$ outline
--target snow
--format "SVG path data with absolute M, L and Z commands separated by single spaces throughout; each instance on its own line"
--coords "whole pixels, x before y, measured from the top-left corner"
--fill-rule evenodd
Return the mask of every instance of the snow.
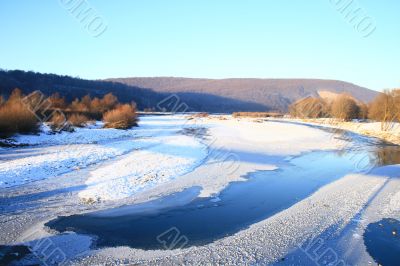
M 351 222 L 344 226 L 343 230 L 339 231 L 341 237 L 332 237 L 325 232 L 320 235 L 315 234 L 319 238 L 324 239 L 325 245 L 335 250 L 337 257 L 346 262 L 347 265 L 370 265 L 374 260 L 370 256 L 367 251 L 362 237 L 368 224 L 377 222 L 385 218 L 389 218 L 400 219 L 400 203 L 399 199 L 400 181 L 400 165 L 391 165 L 380 167 L 373 170 L 363 182 L 371 182 L 370 178 L 379 178 L 381 181 L 378 188 L 368 199 L 364 205 L 354 217 Z
M 99 168 L 90 173 L 90 176 L 86 182 L 87 188 L 78 195 L 85 200 L 91 199 L 102 200 L 116 200 L 131 196 L 139 191 L 152 186 L 169 181 L 192 170 L 206 157 L 207 153 L 202 144 L 190 137 L 182 136 L 174 136 L 155 138 L 157 143 L 145 150 L 140 150 L 132 152 L 123 158 L 108 165 Z
M 310 238 L 317 236 L 332 227 L 338 225 L 342 227 L 348 223 L 360 212 L 371 197 L 384 185 L 387 178 L 382 176 L 368 176 L 360 174 L 356 175 L 349 175 L 322 188 L 308 198 L 275 215 L 231 236 L 218 240 L 213 243 L 199 247 L 193 247 L 182 250 L 166 250 L 150 251 L 136 250 L 124 248 L 108 248 L 85 259 L 87 263 L 106 260 L 108 258 L 129 258 L 129 263 L 145 263 L 149 265 L 172 265 L 176 264 L 215 265 L 264 265 L 273 263 L 283 257 L 294 249 L 297 249 Z
M 0 188 L 12 187 L 78 170 L 94 164 L 100 164 L 98 168 L 90 172 L 86 183 L 87 188 L 78 195 L 85 201 L 116 200 L 126 198 L 163 183 L 169 183 L 165 192 L 172 192 L 199 185 L 203 187 L 201 196 L 208 196 L 219 193 L 229 182 L 241 180 L 247 173 L 259 170 L 276 170 L 275 163 L 281 160 L 283 156 L 295 155 L 317 149 L 337 149 L 342 143 L 327 140 L 328 133 L 311 128 L 275 123 L 255 123 L 250 119 L 233 119 L 221 120 L 217 117 L 189 120 L 184 116 L 144 116 L 140 122 L 140 127 L 129 130 L 103 129 L 100 123 L 84 128 L 77 128 L 74 133 L 65 132 L 50 135 L 50 129 L 44 126 L 41 135 L 20 135 L 15 138 L 15 144 L 27 144 L 36 149 L 27 156 L 14 156 L 15 154 L 26 152 L 28 148 L 7 149 L 1 153 L 0 172 Z M 202 140 L 198 137 L 185 135 L 181 132 L 183 128 L 207 128 L 210 137 Z M 201 164 L 207 155 L 209 157 L 206 163 Z M 185 177 L 171 183 L 180 176 Z
M 311 128 L 298 126 L 289 124 L 277 123 L 256 123 L 257 119 L 245 118 L 236 119 L 230 118 L 226 120 L 220 120 L 216 117 L 213 119 L 203 121 L 212 125 L 210 133 L 217 139 L 220 145 L 234 150 L 263 152 L 264 154 L 275 155 L 298 155 L 302 153 L 314 150 L 324 150 L 337 149 L 346 144 L 342 141 L 336 142 L 330 140 L 332 134 Z
M 74 132 L 70 132 L 62 131 L 58 133 L 53 133 L 47 125 L 43 125 L 41 128 L 41 133 L 37 135 L 17 135 L 13 138 L 13 142 L 20 145 L 55 145 L 78 144 L 86 144 L 100 142 L 100 141 L 104 142 L 109 140 L 125 138 L 130 138 L 136 136 L 136 130 L 128 130 L 106 129 L 101 128 L 102 122 L 97 122 L 96 124 L 83 128 L 75 128 Z
M 61 145 L 52 149 L 46 148 L 38 152 L 33 155 L 14 159 L 5 160 L 0 163 L 0 188 L 4 188 L 21 185 L 30 182 L 47 178 L 83 168 L 95 163 L 113 158 L 128 152 L 137 147 L 137 144 L 131 141 L 120 141 L 102 145 L 91 144 Z
M 48 209 L 44 200 L 40 214 L 21 212 L 10 218 L 0 220 L 6 231 L 24 235 L 13 222 L 20 219 L 22 229 L 32 224 L 41 232 L 26 241 L 30 242 L 49 235 L 56 242 L 64 242 L 66 248 L 76 241 L 83 243 L 77 252 L 81 252 L 91 244 L 88 239 L 75 234 L 62 235 L 62 241 L 50 233 L 43 233 L 43 221 L 62 215 L 86 212 L 105 208 L 103 215 L 122 215 L 106 208 L 128 204 L 137 204 L 126 208 L 126 212 L 152 210 L 181 206 L 197 197 L 209 197 L 212 202 L 220 201 L 218 194 L 231 182 L 245 180 L 245 176 L 258 170 L 273 171 L 293 158 L 307 152 L 318 150 L 337 150 L 350 145 L 346 140 L 335 138 L 332 133 L 296 124 L 269 122 L 258 123 L 257 119 L 245 118 L 236 119 L 229 116 L 214 116 L 189 120 L 184 116 L 163 115 L 141 117 L 140 127 L 125 131 L 103 129 L 96 125 L 69 133 L 54 135 L 44 133 L 38 136 L 17 136 L 16 142 L 35 145 L 27 148 L 12 148 L 0 153 L 0 178 L 3 182 L 0 187 L 19 186 L 31 181 L 56 177 L 56 180 L 82 174 L 74 169 L 88 167 L 84 173 L 84 188 L 74 193 L 66 195 L 67 199 L 50 198 L 59 203 Z M 400 166 L 384 166 L 366 174 L 351 174 L 323 187 L 307 198 L 278 213 L 239 232 L 204 246 L 172 251 L 168 250 L 148 251 L 120 247 L 96 250 L 72 263 L 89 265 L 122 263 L 156 265 L 190 264 L 201 265 L 218 264 L 241 265 L 271 264 L 295 251 L 310 238 L 323 235 L 332 228 L 344 229 L 352 223 L 357 223 L 358 227 L 349 231 L 349 238 L 343 239 L 346 244 L 350 243 L 359 256 L 352 256 L 355 265 L 365 265 L 371 259 L 367 254 L 360 238 L 367 223 L 385 217 L 400 218 Z M 161 207 L 155 199 L 170 197 Z M 197 132 L 198 136 L 185 133 L 184 128 Z M 102 204 L 82 204 L 81 200 L 99 202 Z M 177 200 L 173 197 L 174 193 L 185 193 Z M 9 243 L 12 236 L 2 236 Z M 373 128 L 378 125 L 367 124 Z M 68 200 L 68 206 L 62 206 Z
M 278 169 L 277 164 L 286 160 L 288 156 L 296 156 L 314 150 L 331 150 L 340 148 L 346 145 L 346 141 L 333 139 L 331 134 L 320 130 L 297 125 L 276 123 L 256 123 L 250 119 L 237 120 L 229 117 L 225 120 L 219 120 L 220 116 L 210 116 L 212 117 L 192 120 L 185 122 L 185 128 L 208 128 L 207 137 L 201 141 L 206 146 L 202 149 L 207 149 L 208 155 L 201 164 L 196 164 L 191 170 L 177 178 L 170 178 L 168 182 L 161 182 L 162 186 L 157 186 L 158 183 L 154 183 L 150 186 L 146 185 L 144 190 L 129 192 L 129 184 L 120 187 L 126 189 L 126 195 L 134 196 L 129 203 L 138 203 L 154 199 L 163 195 L 168 195 L 192 187 L 201 187 L 200 197 L 215 197 L 230 183 L 236 181 L 244 181 L 247 174 L 257 171 L 272 171 Z M 155 173 L 160 171 L 157 165 L 162 161 L 153 161 L 152 157 L 147 157 L 146 161 L 153 167 Z M 103 199 L 112 199 L 114 196 L 101 192 L 92 194 Z M 134 178 L 134 184 L 138 184 L 142 179 L 133 174 L 129 178 Z M 124 176 L 119 170 L 114 170 L 113 175 Z M 83 191 L 79 196 L 86 197 Z M 106 175 L 107 170 L 100 170 Z M 121 169 L 117 165 L 114 169 Z M 136 165 L 136 169 L 142 169 Z M 110 181 L 109 186 L 113 186 Z
M 45 126 L 42 128 L 43 132 L 38 135 L 20 135 L 15 137 L 14 144 L 34 145 L 26 148 L 8 148 L 0 151 L 0 188 L 4 188 L 22 185 L 26 183 L 56 176 L 83 168 L 87 166 L 109 160 L 128 153 L 138 149 L 157 144 L 161 141 L 151 139 L 152 136 L 164 136 L 178 131 L 185 121 L 183 118 L 169 117 L 161 119 L 157 117 L 145 117 L 141 123 L 141 127 L 128 130 L 106 129 L 101 128 L 101 123 L 87 128 L 76 128 L 74 133 L 64 132 L 57 134 L 50 134 L 49 129 Z
M 295 122 L 306 124 L 315 125 L 321 126 L 329 128 L 336 128 L 351 131 L 355 133 L 388 141 L 398 145 L 400 145 L 400 123 L 393 122 L 389 124 L 387 130 L 382 130 L 381 123 L 372 121 L 359 121 L 341 122 L 334 119 L 329 118 L 313 119 L 275 119 L 271 118 L 270 120 L 273 120 Z

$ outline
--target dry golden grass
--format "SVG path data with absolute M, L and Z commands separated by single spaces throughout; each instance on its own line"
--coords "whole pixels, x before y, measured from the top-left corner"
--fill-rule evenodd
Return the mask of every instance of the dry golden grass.
M 306 97 L 306 98 L 298 100 L 289 106 L 289 112 L 292 117 L 300 118 L 304 119 L 305 118 L 318 118 L 329 117 L 330 105 L 331 103 L 321 98 L 315 97 Z
M 122 105 L 121 105 L 114 109 L 107 112 L 103 115 L 103 120 L 105 123 L 105 127 L 108 128 L 127 129 L 132 127 L 136 125 L 137 123 L 137 116 L 135 108 L 132 105 L 126 104 Z
M 12 135 L 16 133 L 32 133 L 37 131 L 39 126 L 38 120 L 34 114 L 22 103 L 20 99 L 14 99 L 3 104 L 0 108 L 0 137 L 7 137 Z
M 198 113 L 193 115 L 193 117 L 200 118 L 204 118 L 209 117 L 209 114 L 205 112 L 201 112 L 203 113 Z
M 269 112 L 235 112 L 231 115 L 234 117 L 251 117 L 255 118 L 260 117 L 280 117 L 283 115 L 279 113 Z

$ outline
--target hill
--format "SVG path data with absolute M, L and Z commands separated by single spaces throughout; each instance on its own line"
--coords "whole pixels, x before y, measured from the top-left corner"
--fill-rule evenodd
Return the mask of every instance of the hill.
M 361 101 L 368 102 L 372 100 L 377 94 L 377 92 L 347 82 L 331 80 L 307 79 L 202 79 L 184 78 L 162 77 L 154 78 L 127 78 L 109 79 L 107 80 L 123 83 L 128 85 L 151 89 L 158 92 L 165 93 L 181 93 L 190 94 L 184 96 L 190 97 L 193 94 L 204 94 L 224 97 L 225 98 L 238 100 L 254 106 L 253 111 L 260 111 L 259 107 L 265 110 L 271 110 L 286 111 L 289 105 L 293 102 L 299 99 L 310 96 L 319 96 L 321 92 L 331 92 L 335 94 L 345 92 L 350 94 L 355 98 Z
M 80 98 L 85 95 L 89 94 L 94 97 L 101 97 L 110 92 L 117 96 L 121 102 L 128 102 L 135 101 L 140 109 L 154 106 L 165 97 L 165 95 L 146 89 L 114 82 L 108 82 L 96 80 L 87 80 L 75 77 L 57 75 L 53 74 L 45 74 L 28 71 L 12 70 L 10 71 L 0 70 L 0 95 L 8 96 L 14 88 L 20 88 L 26 94 L 38 90 L 47 95 L 50 95 L 57 92 L 62 96 L 66 97 L 66 99 L 70 101 L 76 98 Z
M 101 97 L 110 92 L 117 96 L 121 102 L 128 102 L 135 101 L 139 109 L 152 108 L 159 111 L 158 105 L 169 111 L 177 106 L 188 106 L 188 111 L 217 112 L 226 113 L 244 111 L 286 111 L 288 106 L 296 100 L 309 96 L 318 96 L 320 92 L 327 92 L 338 93 L 345 92 L 349 93 L 359 100 L 368 102 L 376 96 L 377 92 L 348 83 L 340 81 L 296 79 L 226 79 L 220 80 L 180 78 L 133 78 L 98 80 L 87 80 L 76 77 L 65 76 L 15 70 L 10 71 L 0 70 L 0 95 L 7 96 L 15 88 L 21 88 L 26 94 L 38 89 L 47 95 L 57 92 L 69 100 L 89 94 L 93 97 Z M 174 98 L 167 98 L 173 94 Z

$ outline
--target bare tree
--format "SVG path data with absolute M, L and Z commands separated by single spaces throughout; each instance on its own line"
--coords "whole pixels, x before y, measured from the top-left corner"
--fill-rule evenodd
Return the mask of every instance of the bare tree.
M 389 130 L 393 125 L 394 122 L 400 120 L 400 90 L 386 90 L 378 96 L 370 105 L 369 117 L 374 120 L 381 121 L 381 130 L 385 131 Z
M 359 118 L 362 119 L 367 119 L 368 117 L 369 109 L 368 105 L 364 103 L 360 103 L 359 106 Z
M 58 92 L 53 94 L 49 97 L 49 101 L 50 101 L 53 108 L 65 109 L 66 107 L 66 102 L 65 97 L 61 97 L 59 93 Z
M 357 103 L 351 96 L 344 94 L 343 94 L 339 96 L 333 101 L 331 109 L 331 113 L 332 117 L 345 121 L 347 121 L 358 118 L 360 114 L 360 108 Z

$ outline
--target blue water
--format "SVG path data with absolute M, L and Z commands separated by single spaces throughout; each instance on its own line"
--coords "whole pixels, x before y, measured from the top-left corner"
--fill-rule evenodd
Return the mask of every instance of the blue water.
M 382 220 L 368 225 L 364 233 L 364 243 L 366 247 L 368 252 L 375 261 L 375 262 L 385 266 L 396 266 L 400 265 L 400 221 L 393 219 L 382 219 Z
M 139 211 L 129 211 L 129 207 L 123 207 L 112 210 L 113 215 L 104 215 L 104 211 L 58 218 L 47 223 L 47 226 L 60 232 L 72 231 L 95 236 L 97 247 L 103 247 L 126 246 L 148 250 L 157 249 L 174 249 L 207 244 L 225 236 L 231 235 L 275 214 L 306 198 L 323 186 L 344 176 L 349 173 L 366 172 L 377 165 L 400 163 L 400 147 L 381 143 L 370 143 L 369 139 L 345 132 L 343 137 L 357 144 L 350 149 L 339 151 L 310 152 L 279 164 L 279 170 L 273 171 L 261 171 L 249 174 L 246 182 L 234 182 L 230 184 L 215 198 L 197 198 L 198 188 L 191 188 L 186 191 L 158 200 L 153 205 L 170 206 L 171 197 L 177 200 L 191 195 L 193 199 L 190 203 L 182 206 L 166 207 L 151 212 Z

